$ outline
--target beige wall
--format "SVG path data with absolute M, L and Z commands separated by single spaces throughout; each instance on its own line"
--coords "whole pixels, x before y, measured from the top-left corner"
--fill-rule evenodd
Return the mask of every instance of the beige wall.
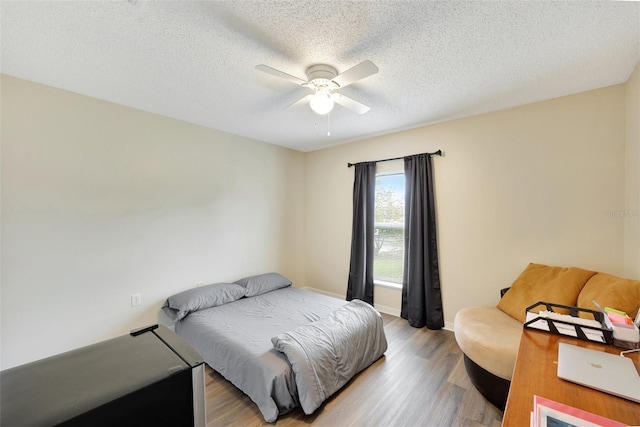
M 235 279 L 248 274 L 277 270 L 292 278 L 296 284 L 344 296 L 349 259 L 353 173 L 345 164 L 443 149 L 445 157 L 434 157 L 445 321 L 450 325 L 459 307 L 496 303 L 499 288 L 508 286 L 529 261 L 578 266 L 639 278 L 640 235 L 637 218 L 607 214 L 616 211 L 638 209 L 640 73 L 637 69 L 628 84 L 361 141 L 304 154 L 2 75 L 1 187 L 1 364 L 2 369 L 115 336 L 139 326 L 155 323 L 158 310 L 166 296 L 201 283 Z M 400 292 L 394 289 L 376 288 L 376 304 L 399 311 Z M 142 293 L 143 306 L 131 309 L 129 298 L 133 292 Z
M 156 323 L 158 310 L 168 295 L 202 283 L 237 279 L 245 275 L 279 270 L 297 283 L 303 282 L 303 201 L 304 161 L 302 153 L 254 141 L 2 75 L 2 301 L 1 319 L 2 369 L 129 332 L 133 328 Z M 143 305 L 130 308 L 130 294 L 141 292 Z
M 626 179 L 625 193 L 626 203 L 624 221 L 624 257 L 625 276 L 640 279 L 640 65 L 638 65 L 627 83 L 626 88 Z
M 606 212 L 625 207 L 625 85 L 603 89 L 422 128 L 364 140 L 307 154 L 305 195 L 306 277 L 308 286 L 342 295 L 346 294 L 351 232 L 353 169 L 347 168 L 347 162 L 382 159 L 442 149 L 446 156 L 434 158 L 442 290 L 445 319 L 449 327 L 458 309 L 468 306 L 497 303 L 500 288 L 508 286 L 529 262 L 581 267 L 623 275 L 623 218 L 611 218 Z M 400 291 L 376 288 L 375 304 L 400 309 Z

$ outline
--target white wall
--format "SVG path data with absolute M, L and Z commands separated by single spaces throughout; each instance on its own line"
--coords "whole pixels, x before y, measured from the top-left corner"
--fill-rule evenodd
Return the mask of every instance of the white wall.
M 347 168 L 347 163 L 388 158 L 443 149 L 445 157 L 434 157 L 441 277 L 445 320 L 450 326 L 457 311 L 466 306 L 496 304 L 501 288 L 508 286 L 529 262 L 580 267 L 623 275 L 623 219 L 607 216 L 606 211 L 624 209 L 625 115 L 625 85 L 612 87 L 436 125 L 364 140 L 307 154 L 305 172 L 306 285 L 345 296 L 349 264 L 352 206 L 353 169 Z M 392 289 L 375 288 L 375 303 L 389 307 L 400 308 L 400 292 Z
M 626 205 L 624 213 L 625 257 L 625 276 L 640 279 L 640 65 L 638 65 L 626 85 L 626 184 L 625 189 L 626 197 Z
M 7 368 L 128 332 L 130 329 L 157 322 L 157 311 L 168 295 L 202 283 L 236 279 L 246 275 L 278 270 L 297 283 L 303 282 L 303 205 L 304 159 L 302 153 L 262 143 L 2 75 L 2 279 L 1 320 L 2 368 Z M 141 292 L 143 305 L 130 308 L 130 294 Z

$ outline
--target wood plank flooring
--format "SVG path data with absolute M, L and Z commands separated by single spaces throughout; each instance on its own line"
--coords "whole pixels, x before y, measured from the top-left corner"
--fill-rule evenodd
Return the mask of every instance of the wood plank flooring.
M 383 314 L 388 345 L 388 350 L 382 358 L 359 374 L 329 399 L 312 416 L 307 416 L 299 408 L 281 416 L 272 424 L 266 423 L 256 405 L 245 395 L 208 366 L 205 381 L 206 387 L 207 427 L 230 426 L 259 426 L 263 425 L 292 426 L 407 426 L 446 427 L 453 426 L 476 427 L 500 427 L 503 413 L 491 405 L 472 385 L 466 374 L 461 352 L 456 343 L 453 332 L 443 330 L 431 331 L 425 328 L 417 329 L 409 326 L 406 320 L 394 316 Z

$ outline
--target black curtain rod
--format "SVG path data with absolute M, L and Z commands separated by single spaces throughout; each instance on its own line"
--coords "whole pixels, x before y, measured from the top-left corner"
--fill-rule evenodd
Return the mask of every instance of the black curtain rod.
M 391 158 L 373 161 L 376 163 L 403 159 L 406 157 L 411 157 L 409 156 L 405 156 L 401 157 Z M 429 153 L 422 153 L 422 154 L 442 156 L 442 151 L 440 150 L 435 151 L 437 152 Z M 348 167 L 351 167 L 361 163 L 368 163 L 366 162 L 359 162 L 357 163 L 347 163 Z

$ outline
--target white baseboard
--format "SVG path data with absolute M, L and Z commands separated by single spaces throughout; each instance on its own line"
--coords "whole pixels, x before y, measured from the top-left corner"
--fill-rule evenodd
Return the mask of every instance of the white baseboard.
M 383 313 L 399 317 L 400 315 L 400 310 L 395 308 L 377 304 L 374 303 L 374 308 L 380 312 Z M 326 291 L 319 289 L 306 286 L 301 288 L 303 289 L 315 292 L 336 298 L 344 300 L 345 296 Z
M 333 297 L 335 298 L 344 300 L 346 296 L 337 294 L 323 290 L 306 286 L 305 286 L 300 289 L 303 289 L 322 294 Z
M 400 317 L 400 310 L 392 307 L 376 304 L 374 302 L 374 308 L 380 312 L 398 317 Z M 337 294 L 323 290 L 306 286 L 300 288 L 303 289 L 322 294 L 336 298 L 344 300 L 346 296 Z M 445 321 L 444 329 L 449 331 L 453 331 L 454 322 Z
M 376 308 L 379 312 L 391 315 L 398 317 L 400 317 L 400 309 L 398 309 L 391 307 L 386 306 L 377 304 L 374 303 L 374 308 Z

